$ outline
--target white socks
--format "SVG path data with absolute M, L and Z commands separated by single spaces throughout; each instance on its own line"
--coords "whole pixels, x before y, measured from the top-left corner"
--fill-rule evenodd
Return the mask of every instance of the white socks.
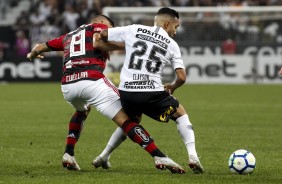
M 100 155 L 102 159 L 102 160 L 106 161 L 110 158 L 110 154 L 126 139 L 126 135 L 125 135 L 123 130 L 122 129 L 118 127 L 114 132 L 111 137 L 102 153 Z
M 188 155 L 193 155 L 197 158 L 198 158 L 195 146 L 195 137 L 193 128 L 191 123 L 187 114 L 184 115 L 176 119 L 177 128 L 179 133 L 180 134 L 183 141 L 187 149 Z

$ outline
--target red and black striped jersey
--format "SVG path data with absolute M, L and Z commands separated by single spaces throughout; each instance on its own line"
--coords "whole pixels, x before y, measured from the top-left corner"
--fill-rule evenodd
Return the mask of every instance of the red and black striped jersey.
M 49 48 L 55 51 L 64 51 L 64 62 L 63 71 L 62 84 L 65 84 L 75 82 L 79 80 L 97 80 L 104 77 L 103 72 L 105 68 L 107 59 L 109 59 L 109 54 L 93 47 L 93 34 L 101 31 L 108 28 L 106 25 L 94 23 L 94 24 L 83 25 L 73 31 L 52 40 L 50 40 L 46 43 Z

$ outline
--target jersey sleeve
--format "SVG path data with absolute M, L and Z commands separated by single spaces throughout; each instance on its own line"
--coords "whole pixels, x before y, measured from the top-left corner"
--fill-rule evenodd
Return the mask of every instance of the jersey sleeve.
M 172 45 L 171 51 L 172 55 L 171 62 L 174 69 L 181 68 L 185 69 L 183 62 L 183 60 L 181 54 L 180 49 L 177 43 L 176 43 Z
M 55 51 L 62 51 L 64 50 L 63 45 L 63 40 L 65 36 L 66 35 L 63 35 L 59 37 L 48 41 L 47 40 L 46 44 L 49 48 Z
M 126 30 L 128 26 L 123 26 L 125 27 L 121 27 L 109 28 L 108 31 L 108 41 L 124 42 L 125 40 Z

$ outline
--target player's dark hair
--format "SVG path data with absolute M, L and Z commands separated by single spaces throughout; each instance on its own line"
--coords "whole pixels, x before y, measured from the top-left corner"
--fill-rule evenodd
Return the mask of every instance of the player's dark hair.
M 100 15 L 106 18 L 108 20 L 112 27 L 114 27 L 114 21 L 107 16 L 105 15 Z
M 90 22 L 94 22 L 102 18 L 103 18 L 107 19 L 111 26 L 114 27 L 114 21 L 105 15 L 98 15 L 94 17 Z
M 179 14 L 176 10 L 166 7 L 159 9 L 159 12 L 158 10 L 157 15 L 159 15 L 164 14 L 169 15 L 173 17 L 175 17 L 179 19 Z

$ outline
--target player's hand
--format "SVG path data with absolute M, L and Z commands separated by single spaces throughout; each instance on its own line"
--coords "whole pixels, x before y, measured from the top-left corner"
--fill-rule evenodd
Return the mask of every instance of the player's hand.
M 174 88 L 172 84 L 168 83 L 164 85 L 164 87 L 165 91 L 166 91 L 171 95 L 172 95 L 175 89 Z
M 279 75 L 282 76 L 282 66 L 279 72 Z
M 43 59 L 44 57 L 45 56 L 41 55 L 34 51 L 31 51 L 31 52 L 27 54 L 27 59 L 33 60 L 34 58 L 38 58 Z

